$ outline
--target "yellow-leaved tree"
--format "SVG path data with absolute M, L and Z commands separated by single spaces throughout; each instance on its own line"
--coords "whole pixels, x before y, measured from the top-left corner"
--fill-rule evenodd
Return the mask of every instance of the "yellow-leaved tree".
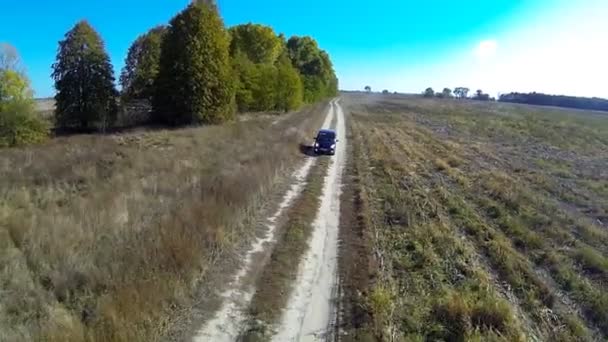
M 18 53 L 15 48 L 8 44 L 4 43 L 0 45 L 0 147 L 11 147 L 42 142 L 48 137 L 49 129 L 49 125 L 35 112 L 35 104 L 33 98 L 33 93 L 30 87 L 29 82 L 21 65 Z

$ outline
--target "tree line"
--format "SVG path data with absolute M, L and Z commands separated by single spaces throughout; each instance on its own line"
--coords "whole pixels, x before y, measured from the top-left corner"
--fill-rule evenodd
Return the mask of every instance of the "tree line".
M 469 99 L 481 101 L 496 101 L 489 94 L 485 93 L 480 89 L 477 90 L 474 95 L 470 97 L 468 96 L 470 89 L 466 87 L 457 87 L 453 89 L 445 87 L 441 92 L 435 91 L 432 87 L 428 87 L 422 92 L 422 96 L 426 98 L 446 98 Z M 370 85 L 364 87 L 365 92 L 370 93 L 372 90 Z M 386 89 L 382 91 L 382 94 L 389 94 L 390 92 Z M 398 94 L 395 91 L 394 94 Z
M 537 105 L 544 105 L 581 109 L 605 111 L 608 111 L 608 100 L 600 98 L 593 98 L 557 95 L 551 95 L 533 92 L 531 93 L 521 93 L 513 92 L 508 94 L 503 94 L 499 97 L 499 101 L 504 102 L 519 103 Z
M 252 23 L 226 28 L 213 1 L 195 1 L 171 19 L 168 25 L 155 27 L 138 37 L 130 47 L 119 80 L 121 91 L 116 90 L 113 68 L 101 37 L 87 21 L 80 21 L 60 40 L 56 61 L 52 66 L 56 90 L 54 124 L 57 129 L 105 131 L 117 126 L 117 114 L 120 104 L 133 100 L 148 100 L 152 106 L 152 113 L 147 123 L 167 125 L 217 124 L 233 119 L 237 112 L 275 111 L 284 112 L 298 108 L 304 103 L 312 103 L 338 94 L 338 82 L 329 55 L 321 49 L 313 38 L 295 36 L 288 39 L 269 27 Z M 38 142 L 48 135 L 49 127 L 35 115 L 32 93 L 24 73 L 0 65 L 0 140 L 0 145 L 10 146 Z M 12 127 L 21 132 L 25 124 L 36 128 L 36 134 L 21 134 L 19 139 L 3 137 L 17 134 L 8 131 L 5 127 Z M 14 112 L 14 106 L 3 103 L 18 100 L 21 108 L 19 117 L 7 123 L 7 111 Z M 22 84 L 20 90 L 15 90 L 15 83 Z
M 481 101 L 493 101 L 496 99 L 491 98 L 489 94 L 485 93 L 479 88 L 472 97 L 467 97 L 470 89 L 466 87 L 456 87 L 453 91 L 449 88 L 445 88 L 440 92 L 435 92 L 432 87 L 428 87 L 422 94 L 423 96 L 429 98 L 435 97 L 440 98 L 448 98 L 469 99 Z
M 457 87 L 453 89 L 445 88 L 440 92 L 436 92 L 432 87 L 428 87 L 422 92 L 422 96 L 426 98 L 447 98 L 468 99 L 480 101 L 494 101 L 538 105 L 552 106 L 579 109 L 603 111 L 608 111 L 608 99 L 593 97 L 592 98 L 561 95 L 551 95 L 537 92 L 525 93 L 512 92 L 507 94 L 502 94 L 497 99 L 479 89 L 471 96 L 469 96 L 470 89 L 466 87 Z M 370 94 L 372 90 L 370 86 L 365 86 L 364 91 Z M 383 90 L 382 94 L 389 94 L 389 90 Z
M 453 93 L 450 88 L 444 88 L 442 92 L 436 92 L 429 86 L 422 94 L 424 97 L 431 98 L 435 97 L 440 98 L 452 98 L 467 99 L 482 101 L 494 101 L 516 103 L 535 105 L 540 105 L 603 111 L 608 111 L 608 99 L 593 97 L 580 97 L 560 95 L 551 95 L 537 92 L 525 93 L 512 92 L 507 94 L 502 94 L 496 99 L 485 93 L 480 89 L 475 92 L 472 96 L 468 96 L 470 89 L 465 87 L 460 87 L 454 88 Z M 369 86 L 364 89 L 367 91 Z

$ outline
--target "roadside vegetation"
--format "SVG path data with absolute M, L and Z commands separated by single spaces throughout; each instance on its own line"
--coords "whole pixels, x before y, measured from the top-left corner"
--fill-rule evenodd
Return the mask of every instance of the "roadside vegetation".
M 276 122 L 276 116 L 265 115 L 230 124 L 173 130 L 142 131 L 126 134 L 77 136 L 56 138 L 43 146 L 0 151 L 0 263 L 0 341 L 156 341 L 186 314 L 196 298 L 198 284 L 212 282 L 206 275 L 218 273 L 218 261 L 230 265 L 226 260 L 237 255 L 235 251 L 256 235 L 255 224 L 261 207 L 274 196 L 273 191 L 302 159 L 298 146 L 319 127 L 325 116 L 325 104 L 319 104 L 288 115 Z M 268 134 L 268 126 L 273 126 L 273 134 Z M 231 272 L 227 267 L 221 273 Z
M 56 61 L 52 66 L 56 91 L 54 112 L 50 118 L 37 117 L 32 106 L 20 98 L 18 106 L 14 105 L 15 91 L 28 95 L 31 103 L 32 94 L 24 73 L 19 69 L 1 66 L 0 89 L 10 90 L 14 93 L 3 95 L 2 102 L 13 101 L 11 105 L 3 105 L 3 112 L 11 112 L 0 116 L 2 146 L 24 145 L 41 142 L 51 127 L 55 133 L 109 132 L 139 126 L 183 126 L 205 124 L 219 124 L 234 120 L 237 113 L 254 112 L 284 113 L 337 95 L 338 83 L 329 55 L 318 47 L 317 42 L 311 37 L 292 37 L 288 39 L 282 34 L 277 35 L 271 27 L 251 23 L 226 28 L 214 1 L 194 1 L 178 14 L 166 25 L 154 27 L 137 38 L 129 49 L 119 80 L 121 87 L 120 92 L 116 89 L 114 71 L 102 38 L 86 20 L 79 21 L 60 41 Z M 8 60 L 14 49 L 5 44 L 0 51 L 1 61 Z M 15 82 L 21 84 L 22 90 L 14 90 Z M 11 73 L 19 76 L 17 82 Z M 13 130 L 5 127 L 16 126 Z
M 362 289 L 358 303 L 364 310 L 357 325 L 351 324 L 348 340 L 520 340 L 590 341 L 608 337 L 605 271 L 608 246 L 607 193 L 602 190 L 608 175 L 603 165 L 608 165 L 608 117 L 589 112 L 467 101 L 448 101 L 411 96 L 348 94 L 343 101 L 352 118 L 355 167 L 357 178 L 355 194 L 366 198 L 361 220 L 369 249 L 368 256 L 378 268 L 369 272 L 370 280 Z

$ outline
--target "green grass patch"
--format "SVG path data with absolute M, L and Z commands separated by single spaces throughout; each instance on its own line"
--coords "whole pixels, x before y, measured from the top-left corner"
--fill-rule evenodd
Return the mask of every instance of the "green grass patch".
M 603 255 L 594 249 L 589 247 L 584 246 L 577 249 L 575 253 L 575 258 L 582 264 L 584 269 L 591 272 L 595 273 L 608 274 L 608 259 Z

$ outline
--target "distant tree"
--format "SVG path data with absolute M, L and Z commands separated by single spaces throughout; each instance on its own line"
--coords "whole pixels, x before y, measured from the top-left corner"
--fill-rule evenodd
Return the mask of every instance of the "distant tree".
M 231 119 L 234 114 L 234 80 L 229 55 L 229 37 L 222 20 L 215 9 L 205 4 L 189 6 L 172 19 L 162 42 L 158 76 L 155 85 L 153 100 L 153 119 L 161 124 L 180 125 L 198 123 L 218 123 Z
M 453 97 L 452 96 L 452 90 L 449 88 L 444 88 L 442 92 L 442 97 L 447 98 Z
M 608 111 L 608 99 L 597 98 L 579 97 L 560 95 L 552 95 L 534 92 L 530 93 L 522 93 L 512 92 L 514 93 L 502 94 L 500 95 L 498 100 L 502 102 L 522 103 L 527 104 L 553 106 L 594 110 Z
M 41 142 L 47 138 L 49 131 L 49 127 L 47 123 L 37 115 L 33 98 L 33 92 L 29 85 L 29 81 L 23 71 L 18 53 L 16 49 L 10 45 L 6 44 L 0 44 L 0 147 L 16 146 Z
M 467 97 L 469 90 L 469 88 L 463 87 L 456 87 L 454 90 L 454 95 L 458 98 L 462 99 Z
M 444 98 L 444 96 L 443 92 L 436 92 L 435 95 L 435 97 L 440 98 Z
M 284 48 L 284 43 L 281 37 L 277 36 L 271 27 L 250 23 L 231 27 L 229 31 L 231 37 L 230 52 L 231 56 L 235 56 L 238 52 L 247 56 L 249 60 L 255 63 L 275 63 Z
M 365 86 L 365 88 L 364 88 L 366 92 L 370 93 L 372 89 L 371 86 L 367 85 L 369 86 Z
M 167 29 L 163 26 L 159 26 L 150 30 L 136 39 L 129 49 L 121 75 L 120 80 L 123 95 L 129 98 L 142 99 L 148 99 L 152 96 L 154 82 L 158 74 L 160 56 L 161 52 L 161 43 L 164 35 Z
M 53 71 L 52 76 L 55 80 L 56 96 L 56 110 L 55 114 L 57 127 L 73 127 L 83 129 L 91 128 L 95 125 L 102 130 L 114 124 L 117 110 L 116 100 L 117 92 L 114 87 L 114 77 L 111 63 L 100 36 L 86 21 L 80 21 L 65 35 L 65 39 L 59 42 L 59 49 L 56 61 L 53 65 Z
M 382 94 L 389 94 L 389 91 L 385 89 L 385 90 L 382 91 Z
M 434 90 L 430 87 L 426 89 L 424 93 L 423 92 L 424 97 L 433 97 L 435 93 L 434 94 Z
M 476 92 L 475 96 L 473 98 L 474 100 L 483 101 L 489 101 L 490 99 L 490 98 L 489 94 L 486 94 L 480 89 L 479 88 Z

